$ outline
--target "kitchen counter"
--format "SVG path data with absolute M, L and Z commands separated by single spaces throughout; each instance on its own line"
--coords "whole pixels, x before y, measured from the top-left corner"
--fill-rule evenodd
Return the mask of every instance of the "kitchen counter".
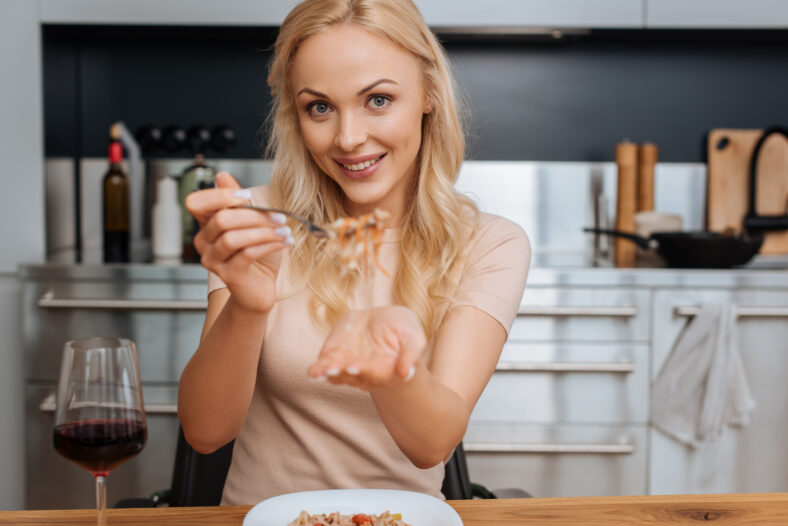
M 631 525 L 694 524 L 712 521 L 716 524 L 757 525 L 770 525 L 788 524 L 788 493 L 767 494 L 697 495 L 520 499 L 448 501 L 461 517 L 465 526 L 541 524 L 586 525 L 593 524 L 616 525 Z M 224 507 L 138 509 L 113 509 L 108 511 L 108 523 L 112 525 L 145 526 L 152 524 L 164 526 L 182 526 L 199 524 L 204 526 L 241 525 L 250 506 L 230 506 Z M 0 512 L 0 525 L 47 525 L 94 526 L 96 513 L 92 510 L 41 511 L 16 511 Z
M 788 288 L 788 256 L 757 256 L 747 267 L 727 269 L 617 268 L 604 264 L 597 266 L 583 254 L 577 253 L 554 254 L 534 253 L 527 286 L 595 286 L 612 287 L 620 286 L 657 287 L 725 287 Z M 60 280 L 64 279 L 157 281 L 173 283 L 195 282 L 206 283 L 207 271 L 198 264 L 165 265 L 147 264 L 74 264 L 50 263 L 23 265 L 18 269 L 20 278 Z

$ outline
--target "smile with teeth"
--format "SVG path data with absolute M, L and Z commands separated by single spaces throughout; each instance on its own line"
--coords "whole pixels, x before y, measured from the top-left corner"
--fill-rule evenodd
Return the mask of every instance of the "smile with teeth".
M 345 168 L 352 171 L 360 171 L 365 169 L 371 166 L 376 163 L 381 159 L 382 159 L 383 155 L 380 156 L 380 157 L 360 163 L 354 164 L 341 164 Z

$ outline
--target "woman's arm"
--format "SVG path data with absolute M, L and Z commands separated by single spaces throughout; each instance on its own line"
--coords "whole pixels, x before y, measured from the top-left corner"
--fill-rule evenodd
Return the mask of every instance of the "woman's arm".
M 207 453 L 214 451 L 234 438 L 243 424 L 253 393 L 267 316 L 276 299 L 276 279 L 280 263 L 280 251 L 292 242 L 289 228 L 283 226 L 284 218 L 270 217 L 252 210 L 228 208 L 246 202 L 249 196 L 228 173 L 220 173 L 217 177 L 217 188 L 191 193 L 185 204 L 202 227 L 195 237 L 195 246 L 200 254 L 202 265 L 221 279 L 227 287 L 210 293 L 201 343 L 182 373 L 179 386 L 178 413 L 186 439 L 198 452 Z
M 199 347 L 186 366 L 181 376 L 178 395 L 178 414 L 186 439 L 195 450 L 204 454 L 210 453 L 235 438 L 243 423 L 251 400 L 255 384 L 257 369 L 266 323 L 267 314 L 249 310 L 238 306 L 226 288 L 213 291 L 209 296 L 205 322 Z
M 441 324 L 429 365 L 418 364 L 412 380 L 390 387 L 377 387 L 370 390 L 374 402 L 382 421 L 401 450 L 418 468 L 432 467 L 447 458 L 463 437 L 471 412 L 494 370 L 506 339 L 506 331 L 498 321 L 476 307 L 460 306 L 450 310 Z
M 419 359 L 425 349 L 427 339 L 415 314 L 403 306 L 378 307 L 369 311 L 351 313 L 340 319 L 325 342 L 319 358 L 310 368 L 309 375 L 315 378 L 324 378 L 333 383 L 351 385 L 370 391 L 381 419 L 400 448 L 417 467 L 430 467 L 447 458 L 463 437 L 473 408 L 493 373 L 507 336 L 506 329 L 514 319 L 521 300 L 530 259 L 530 245 L 522 228 L 500 218 L 487 222 L 472 245 L 453 306 L 445 315 L 435 335 L 429 364 Z M 408 370 L 415 363 L 413 378 L 408 379 Z

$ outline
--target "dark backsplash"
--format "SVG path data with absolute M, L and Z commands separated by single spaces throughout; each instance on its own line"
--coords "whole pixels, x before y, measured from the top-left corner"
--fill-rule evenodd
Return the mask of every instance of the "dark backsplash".
M 788 122 L 788 31 L 598 31 L 554 41 L 511 36 L 442 35 L 470 109 L 468 158 L 482 160 L 612 161 L 615 143 L 625 138 L 639 142 L 650 140 L 660 145 L 660 162 L 705 162 L 705 133 L 717 127 L 759 128 Z M 122 119 L 133 132 L 148 124 L 159 126 L 228 125 L 237 132 L 237 147 L 222 155 L 208 150 L 208 157 L 260 158 L 266 135 L 264 124 L 270 103 L 266 79 L 270 48 L 277 33 L 274 28 L 212 28 L 43 26 L 46 156 L 104 157 L 110 123 Z M 160 150 L 151 157 L 189 156 L 187 150 L 175 155 Z

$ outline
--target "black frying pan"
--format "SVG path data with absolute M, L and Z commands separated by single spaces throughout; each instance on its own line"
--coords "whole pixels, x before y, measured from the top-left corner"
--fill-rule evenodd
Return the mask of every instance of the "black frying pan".
M 678 268 L 727 268 L 747 264 L 758 252 L 763 242 L 763 235 L 730 235 L 704 231 L 684 232 L 680 231 L 658 232 L 652 233 L 648 238 L 632 233 L 596 228 L 585 228 L 583 231 L 621 237 L 632 241 L 645 250 L 655 250 L 666 262 L 668 266 Z

